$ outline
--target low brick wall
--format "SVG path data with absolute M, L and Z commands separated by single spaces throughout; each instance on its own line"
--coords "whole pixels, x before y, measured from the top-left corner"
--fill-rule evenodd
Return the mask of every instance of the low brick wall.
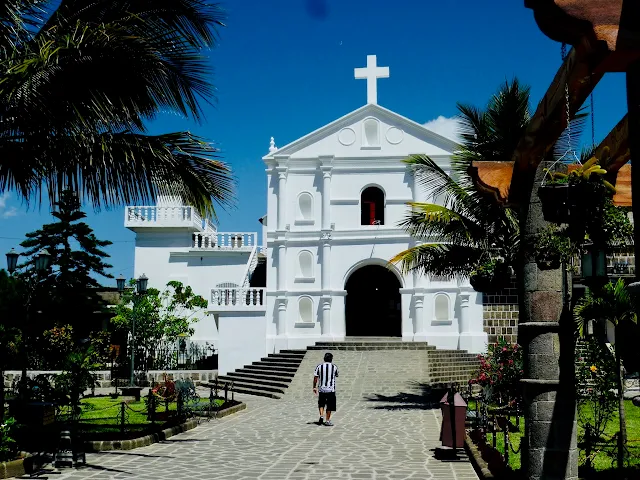
M 147 373 L 147 382 L 163 382 L 165 373 L 170 380 L 185 379 L 190 378 L 196 384 L 212 381 L 217 374 L 217 370 L 152 370 Z M 98 386 L 102 388 L 107 388 L 111 387 L 111 371 L 105 370 L 103 371 L 97 371 L 93 372 L 97 375 Z M 21 377 L 21 371 L 5 371 L 4 382 L 6 387 L 10 387 L 13 381 Z M 28 371 L 27 374 L 31 379 L 41 374 L 49 374 L 53 375 L 60 374 L 62 371 Z

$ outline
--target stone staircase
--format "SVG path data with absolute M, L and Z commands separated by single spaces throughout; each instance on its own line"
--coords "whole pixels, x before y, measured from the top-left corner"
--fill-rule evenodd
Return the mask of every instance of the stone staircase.
M 435 386 L 453 384 L 466 386 L 468 381 L 479 367 L 477 356 L 466 351 L 437 349 L 425 342 L 402 342 L 400 338 L 394 337 L 346 337 L 345 341 L 339 342 L 317 342 L 314 346 L 308 347 L 309 351 L 323 350 L 328 351 L 378 351 L 383 350 L 405 351 L 424 351 L 426 355 L 425 362 L 428 375 L 425 380 Z
M 277 354 L 270 354 L 262 359 L 226 375 L 217 377 L 220 382 L 233 382 L 234 392 L 267 397 L 278 399 L 283 395 L 296 373 L 306 353 L 306 350 L 284 350 Z
M 373 390 L 365 393 L 384 392 L 387 387 L 400 388 L 404 383 L 396 384 L 395 378 L 411 378 L 416 383 L 438 387 L 453 384 L 465 386 L 479 365 L 476 355 L 464 351 L 452 350 L 439 350 L 425 342 L 402 342 L 400 338 L 372 337 L 357 338 L 348 336 L 345 341 L 333 342 L 318 342 L 304 350 L 284 350 L 277 354 L 271 354 L 260 360 L 219 378 L 219 382 L 233 382 L 235 392 L 280 399 L 289 388 L 297 373 L 303 394 L 308 395 L 314 366 L 322 361 L 323 353 L 327 351 L 334 351 L 335 361 L 341 369 L 341 382 L 353 374 L 356 367 L 367 364 L 367 374 L 373 377 L 367 382 Z M 305 368 L 299 368 L 305 359 Z

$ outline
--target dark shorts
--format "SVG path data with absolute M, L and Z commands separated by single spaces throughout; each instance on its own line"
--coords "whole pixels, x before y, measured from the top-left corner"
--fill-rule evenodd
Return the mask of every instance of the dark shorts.
M 336 396 L 335 392 L 319 392 L 318 399 L 318 407 L 323 409 L 326 405 L 326 410 L 332 412 L 336 411 Z

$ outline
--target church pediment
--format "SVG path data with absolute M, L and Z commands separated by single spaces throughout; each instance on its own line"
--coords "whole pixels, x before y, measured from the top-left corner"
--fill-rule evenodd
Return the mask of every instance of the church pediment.
M 412 154 L 425 154 L 431 156 L 450 156 L 457 147 L 456 143 L 429 130 L 420 124 L 395 113 L 376 104 L 368 104 L 305 136 L 269 153 L 263 160 L 267 162 L 273 161 L 276 156 L 283 155 L 293 159 L 314 159 L 320 156 L 330 155 L 337 158 L 406 157 Z

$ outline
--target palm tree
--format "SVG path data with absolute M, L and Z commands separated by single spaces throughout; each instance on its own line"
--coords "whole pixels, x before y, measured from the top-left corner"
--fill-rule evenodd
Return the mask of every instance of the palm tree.
M 586 291 L 584 296 L 578 301 L 574 309 L 577 330 L 580 335 L 584 334 L 586 323 L 590 320 L 599 319 L 608 320 L 614 325 L 616 343 L 614 347 L 617 375 L 618 404 L 619 414 L 618 461 L 618 468 L 622 469 L 624 465 L 624 449 L 627 439 L 623 389 L 624 383 L 624 375 L 623 364 L 625 337 L 627 345 L 634 344 L 632 348 L 637 350 L 637 344 L 628 338 L 628 332 L 633 331 L 638 322 L 633 299 L 622 279 L 618 279 L 616 283 L 609 282 L 596 292 L 590 289 Z M 636 355 L 635 350 L 631 355 Z
M 72 189 L 95 206 L 152 201 L 160 191 L 168 191 L 208 214 L 214 214 L 213 200 L 225 204 L 232 200 L 233 184 L 229 168 L 217 158 L 216 150 L 211 144 L 186 131 L 149 135 L 146 124 L 162 113 L 170 112 L 198 121 L 202 120 L 201 102 L 212 102 L 214 89 L 209 81 L 210 69 L 201 50 L 217 45 L 217 29 L 223 25 L 224 15 L 218 5 L 201 0 L 0 0 L 0 192 L 14 190 L 25 201 L 39 200 L 45 194 L 53 204 L 63 190 Z
M 519 228 L 516 212 L 499 204 L 495 200 L 478 189 L 469 172 L 473 161 L 509 161 L 530 120 L 529 97 L 529 87 L 521 85 L 518 79 L 503 84 L 484 110 L 468 105 L 458 104 L 460 127 L 462 142 L 452 161 L 452 174 L 448 175 L 431 159 L 423 155 L 416 155 L 406 160 L 420 185 L 443 200 L 443 205 L 432 203 L 410 203 L 411 210 L 400 225 L 421 243 L 398 254 L 390 260 L 399 264 L 404 273 L 416 270 L 423 274 L 448 277 L 469 276 L 474 269 L 493 258 L 500 257 L 508 264 L 513 264 L 519 244 Z

